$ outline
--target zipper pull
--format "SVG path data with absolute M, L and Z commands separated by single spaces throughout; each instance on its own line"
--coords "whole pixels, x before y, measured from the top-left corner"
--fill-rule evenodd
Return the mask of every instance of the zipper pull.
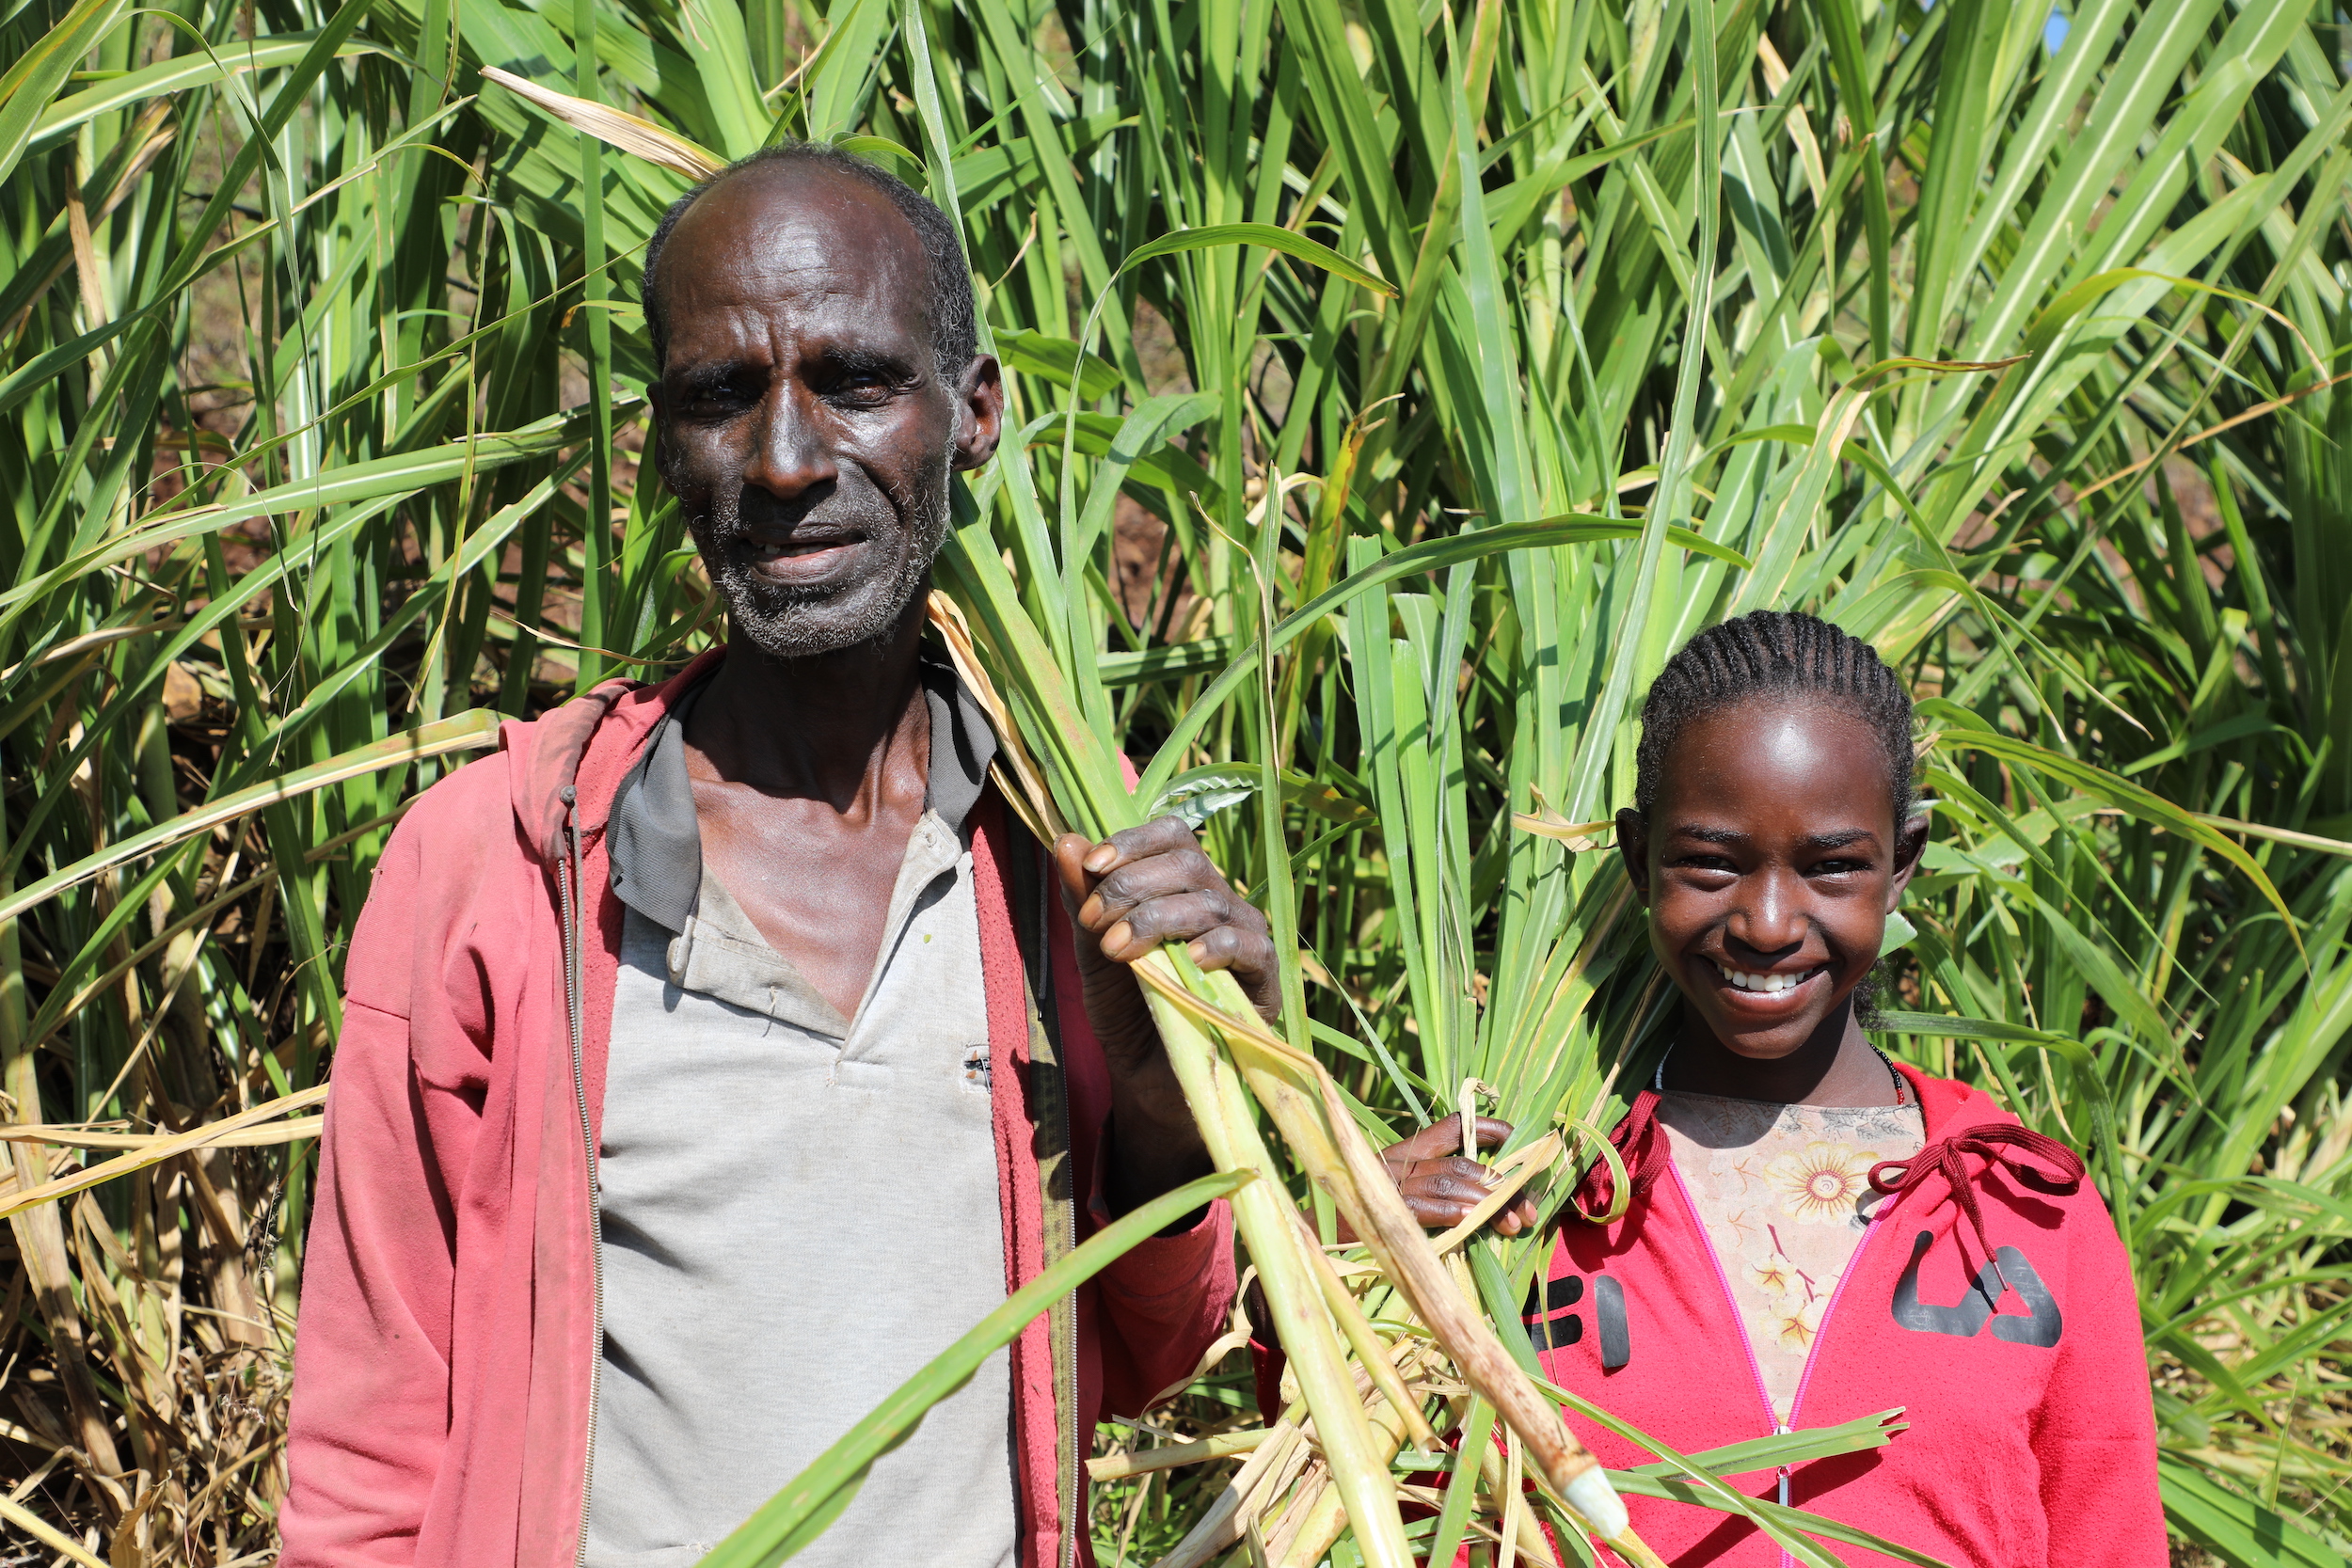
M 1792 1466 L 1783 1464 L 1776 1471 L 1778 1484 L 1777 1500 L 1783 1508 L 1790 1506 Z M 1790 1434 L 1793 1429 L 1784 1422 L 1775 1419 L 1774 1435 Z

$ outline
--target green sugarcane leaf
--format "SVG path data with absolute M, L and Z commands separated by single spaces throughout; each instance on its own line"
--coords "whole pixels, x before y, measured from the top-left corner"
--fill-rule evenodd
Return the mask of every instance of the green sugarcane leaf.
M 1388 281 L 1350 261 L 1327 246 L 1285 229 L 1263 223 L 1236 223 L 1179 230 L 1130 251 L 1120 264 L 1121 274 L 1151 259 L 1226 245 L 1254 245 L 1272 249 L 1331 273 L 1358 286 L 1390 296 L 1397 292 Z
M 2193 842 L 2236 867 L 2281 917 L 2300 957 L 2303 948 L 2298 925 L 2281 895 L 2261 865 L 2242 847 L 2200 816 L 2110 771 L 2000 732 L 1970 729 L 1947 732 L 1939 738 L 1938 750 L 1977 750 L 2011 763 L 2024 763 L 2152 825 L 2158 826 Z
M 2168 1521 L 2182 1532 L 2214 1551 L 2236 1568 L 2342 1568 L 2344 1557 L 2293 1518 L 2212 1479 L 2207 1473 L 2166 1453 L 2158 1458 L 2159 1480 Z
M 196 54 L 178 55 L 58 99 L 41 112 L 31 133 L 25 151 L 37 154 L 63 142 L 81 125 L 101 115 L 118 112 L 148 100 L 205 86 L 237 74 L 281 68 L 300 61 L 317 37 L 314 30 L 238 40 Z M 376 42 L 346 40 L 336 47 L 340 59 L 391 53 Z
M 482 749 L 497 743 L 503 717 L 489 709 L 473 709 L 421 726 L 222 798 L 115 843 L 0 899 L 0 922 L 4 922 L 114 866 L 137 859 L 235 818 L 367 773 L 459 751 Z
M 0 180 L 7 180 L 24 155 L 57 88 L 63 84 L 78 59 L 110 31 L 128 8 L 130 0 L 79 0 L 75 6 L 0 75 Z
M 702 1560 L 699 1568 L 770 1568 L 805 1546 L 850 1503 L 875 1460 L 913 1433 L 930 1409 L 963 1387 L 989 1355 L 1013 1339 L 1034 1318 L 1139 1243 L 1184 1215 L 1256 1179 L 1251 1171 L 1228 1171 L 1204 1177 L 1136 1208 L 1043 1271 L 905 1382 Z
M 1276 624 L 1263 643 L 1243 651 L 1179 720 L 1137 788 L 1156 793 L 1193 736 L 1213 717 L 1220 704 L 1253 674 L 1263 646 L 1279 651 L 1350 599 L 1391 582 L 1509 550 L 1641 537 L 1643 524 L 1573 514 L 1534 521 L 1510 524 L 1428 540 L 1393 552 L 1352 574 Z M 1666 543 L 1746 568 L 1749 561 L 1735 550 L 1679 527 L 1665 530 Z
M 1197 832 L 1211 816 L 1247 800 L 1263 783 L 1255 770 L 1234 767 L 1203 767 L 1178 775 L 1154 796 L 1146 815 L 1150 818 L 1174 815 Z
M 1080 346 L 1071 339 L 1014 327 L 999 328 L 994 335 L 998 356 L 1008 368 L 1067 387 L 1079 364 Z M 1105 361 L 1089 357 L 1077 372 L 1080 379 L 1079 394 L 1081 401 L 1090 403 L 1106 396 L 1122 383 L 1119 369 Z
M 166 512 L 142 527 L 119 533 L 71 557 L 51 571 L 0 593 L 0 609 L 9 609 L 100 569 L 184 539 L 218 531 L 257 517 L 374 501 L 550 454 L 580 440 L 589 431 L 588 410 L 573 408 L 507 433 L 460 439 L 421 451 L 342 465 L 326 473 L 254 492 L 233 501 Z M 643 405 L 636 400 L 618 403 L 616 413 Z

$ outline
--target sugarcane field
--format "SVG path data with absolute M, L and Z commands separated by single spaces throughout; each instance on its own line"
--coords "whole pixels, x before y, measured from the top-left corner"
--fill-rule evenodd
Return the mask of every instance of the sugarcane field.
M 9 0 L 0 23 L 0 1568 L 763 1568 L 777 1563 L 1037 1568 L 2330 1568 L 2352 1556 L 2352 3 L 2303 0 Z

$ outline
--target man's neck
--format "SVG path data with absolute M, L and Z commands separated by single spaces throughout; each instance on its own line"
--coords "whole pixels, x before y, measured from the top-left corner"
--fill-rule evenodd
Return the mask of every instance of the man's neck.
M 919 776 L 927 776 L 930 724 L 918 674 L 927 594 L 917 593 L 893 627 L 876 639 L 831 653 L 794 658 L 775 657 L 737 638 L 693 709 L 688 745 L 721 779 L 751 786 L 765 794 L 821 800 L 841 813 L 863 816 L 886 777 L 912 765 Z

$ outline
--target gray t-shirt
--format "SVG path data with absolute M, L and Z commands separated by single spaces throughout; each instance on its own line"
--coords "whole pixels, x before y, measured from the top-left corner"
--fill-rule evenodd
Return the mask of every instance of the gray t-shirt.
M 994 740 L 962 695 L 929 669 L 933 732 L 930 805 L 906 847 L 876 969 L 854 1018 L 846 1020 L 766 942 L 701 859 L 677 718 L 662 726 L 615 808 L 614 887 L 628 905 L 614 1005 L 599 1173 L 605 1332 L 592 1459 L 586 1561 L 590 1568 L 690 1568 L 891 1391 L 1005 1299 L 1006 1279 L 988 1076 L 988 1031 L 966 816 L 985 777 Z M 843 1516 L 796 1561 L 828 1566 L 911 1560 L 950 1568 L 1012 1568 L 1018 1554 L 1009 1364 L 1001 1351 L 902 1446 L 880 1458 Z

